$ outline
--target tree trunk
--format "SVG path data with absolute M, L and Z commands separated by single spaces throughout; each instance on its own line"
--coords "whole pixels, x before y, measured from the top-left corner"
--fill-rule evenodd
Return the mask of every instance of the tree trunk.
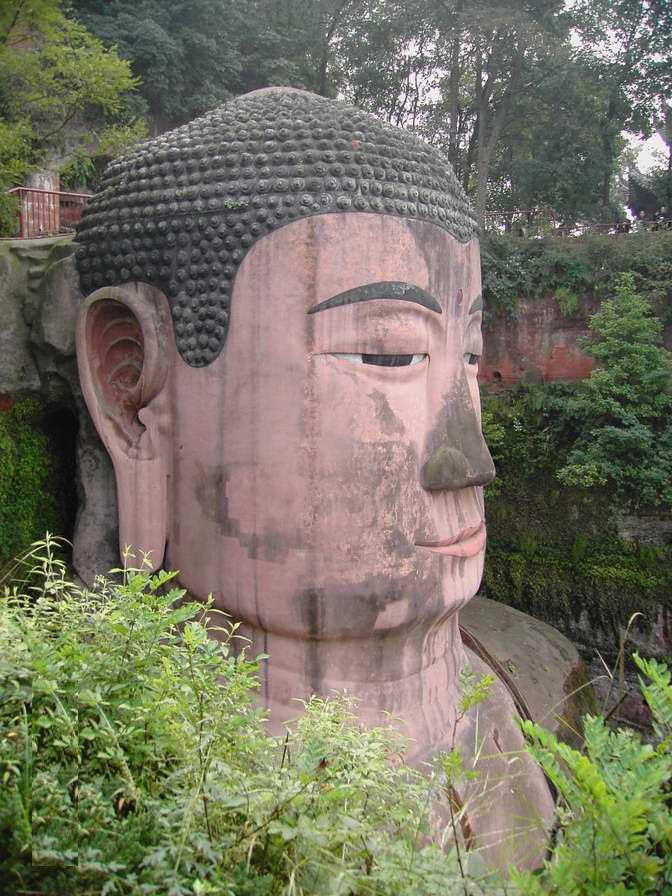
M 327 78 L 328 64 L 330 55 L 332 38 L 339 23 L 342 15 L 346 8 L 349 4 L 350 0 L 341 0 L 337 3 L 327 29 L 322 51 L 319 70 L 319 86 L 318 93 L 322 96 L 327 96 Z
M 457 16 L 454 36 L 451 48 L 450 75 L 449 86 L 450 108 L 449 137 L 449 147 L 448 156 L 452 166 L 456 170 L 458 158 L 458 132 L 459 110 L 459 94 L 461 74 L 460 67 L 460 49 L 462 38 L 462 31 L 459 17 L 462 12 L 462 0 L 458 0 L 456 10 Z

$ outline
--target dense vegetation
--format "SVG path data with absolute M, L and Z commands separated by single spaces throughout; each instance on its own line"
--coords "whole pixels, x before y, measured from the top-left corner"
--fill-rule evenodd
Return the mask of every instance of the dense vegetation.
M 672 323 L 672 231 L 632 233 L 624 237 L 608 234 L 587 234 L 581 237 L 527 239 L 489 234 L 482 240 L 481 248 L 484 297 L 486 301 L 485 327 L 499 315 L 515 318 L 519 300 L 556 296 L 561 313 L 587 319 L 591 305 L 613 297 L 621 273 L 633 275 L 635 290 L 650 303 L 656 315 L 664 325 Z
M 645 623 L 653 622 L 659 604 L 668 605 L 672 578 L 670 550 L 623 542 L 618 536 L 618 518 L 628 513 L 669 515 L 672 511 L 672 407 L 670 354 L 660 346 L 662 325 L 634 284 L 645 281 L 654 295 L 658 292 L 659 267 L 653 277 L 608 271 L 609 282 L 617 277 L 615 289 L 590 319 L 591 338 L 584 341 L 584 350 L 594 357 L 597 366 L 590 377 L 582 383 L 525 387 L 485 401 L 484 427 L 499 473 L 488 503 L 490 540 L 485 577 L 486 594 L 555 623 L 572 633 L 580 619 L 594 630 L 611 631 L 613 647 L 619 644 L 619 633 L 633 612 L 642 612 Z M 554 261 L 570 295 L 572 289 L 587 288 L 592 269 L 581 252 L 569 253 L 559 245 Z M 537 257 L 549 271 L 548 256 L 539 251 Z M 596 241 L 586 241 L 589 254 Z
M 49 539 L 30 553 L 25 581 L 0 597 L 0 875 L 5 894 L 124 894 L 272 896 L 283 894 L 362 896 L 410 894 L 544 894 L 665 893 L 672 884 L 672 820 L 668 783 L 672 769 L 672 689 L 669 672 L 659 664 L 637 660 L 657 726 L 655 744 L 644 744 L 632 731 L 610 731 L 600 718 L 587 719 L 585 750 L 574 751 L 531 723 L 523 725 L 532 752 L 556 786 L 560 797 L 555 853 L 537 875 L 514 873 L 513 883 L 497 879 L 477 857 L 449 844 L 443 851 L 427 837 L 437 826 L 431 810 L 445 799 L 447 776 L 457 786 L 464 772 L 459 755 L 438 757 L 436 768 L 420 775 L 398 763 L 404 742 L 392 730 L 361 730 L 344 698 L 310 700 L 303 717 L 282 740 L 268 737 L 250 694 L 256 684 L 257 662 L 231 653 L 236 628 L 210 612 L 217 639 L 208 636 L 203 606 L 183 603 L 170 574 L 149 575 L 128 569 L 117 584 L 100 579 L 93 592 L 82 592 L 67 580 Z M 477 681 L 463 692 L 463 710 L 471 713 L 486 695 Z
M 489 0 L 417 0 L 413 4 L 392 0 L 247 0 L 238 3 L 197 0 L 186 11 L 167 0 L 73 0 L 74 11 L 92 32 L 131 61 L 154 127 L 166 127 L 203 111 L 224 97 L 271 84 L 288 84 L 331 96 L 341 96 L 395 124 L 413 128 L 445 150 L 462 183 L 473 197 L 480 220 L 488 209 L 527 208 L 541 204 L 555 206 L 563 222 L 612 216 L 624 196 L 612 195 L 625 147 L 622 130 L 648 135 L 662 124 L 672 92 L 669 65 L 672 17 L 667 3 L 656 0 L 585 0 L 569 3 L 558 0 L 503 4 Z
M 57 425 L 54 412 L 49 412 L 44 403 L 33 398 L 21 402 L 8 411 L 0 412 L 0 569 L 44 532 L 45 528 L 70 535 L 74 516 L 74 448 L 72 433 Z
M 563 225 L 596 220 L 612 221 L 622 216 L 628 153 L 623 131 L 646 137 L 658 130 L 667 142 L 669 159 L 661 160 L 657 178 L 662 203 L 671 193 L 672 10 L 666 0 L 534 0 L 505 4 L 491 0 L 417 0 L 412 5 L 398 0 L 197 0 L 184 5 L 168 0 L 4 0 L 0 16 L 0 185 L 19 181 L 28 169 L 39 164 L 62 170 L 70 183 L 94 182 L 100 170 L 94 159 L 111 157 L 146 127 L 154 134 L 175 126 L 235 95 L 263 86 L 284 84 L 346 99 L 397 125 L 413 129 L 446 152 L 462 184 L 472 196 L 481 222 L 487 210 L 499 212 L 510 222 L 515 209 L 552 205 Z
M 566 430 L 567 410 L 575 399 L 577 389 L 561 385 L 525 387 L 484 402 L 484 427 L 498 471 L 498 478 L 486 495 L 489 539 L 483 587 L 485 595 L 516 607 L 557 626 L 582 643 L 595 643 L 617 651 L 622 631 L 633 613 L 643 613 L 640 623 L 646 628 L 655 622 L 659 606 L 669 606 L 672 589 L 672 556 L 669 549 L 624 541 L 619 535 L 618 520 L 625 510 L 613 487 L 594 485 L 587 489 L 563 484 L 559 477 L 578 439 L 575 431 Z

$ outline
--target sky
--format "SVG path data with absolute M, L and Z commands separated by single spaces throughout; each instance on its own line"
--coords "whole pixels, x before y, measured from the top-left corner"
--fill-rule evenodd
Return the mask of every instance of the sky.
M 631 144 L 635 149 L 639 147 L 637 166 L 642 173 L 648 172 L 651 168 L 660 163 L 660 153 L 666 154 L 666 149 L 665 144 L 660 136 L 657 134 L 647 140 L 643 141 L 636 138 L 631 138 Z

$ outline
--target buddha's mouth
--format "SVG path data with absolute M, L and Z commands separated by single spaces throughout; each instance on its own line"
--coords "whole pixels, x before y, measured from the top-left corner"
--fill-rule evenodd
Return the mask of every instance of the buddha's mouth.
M 466 528 L 456 535 L 437 541 L 416 543 L 416 547 L 421 547 L 440 554 L 457 557 L 469 557 L 474 556 L 484 549 L 486 541 L 486 528 L 485 523 L 482 519 L 478 525 Z

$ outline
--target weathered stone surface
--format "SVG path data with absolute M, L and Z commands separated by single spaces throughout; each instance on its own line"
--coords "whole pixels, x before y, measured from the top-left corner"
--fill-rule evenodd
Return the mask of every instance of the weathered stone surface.
M 560 380 L 578 380 L 587 377 L 593 368 L 593 361 L 580 350 L 577 339 L 588 334 L 587 318 L 563 316 L 553 296 L 541 299 L 520 298 L 515 319 L 500 317 L 491 318 L 484 332 L 484 348 L 479 368 L 479 379 L 483 385 L 511 385 L 519 382 L 538 383 Z
M 112 465 L 108 454 L 100 440 L 83 402 L 78 402 L 80 426 L 77 449 L 77 475 L 78 511 L 73 540 L 73 565 L 84 582 L 91 587 L 96 576 L 106 573 L 119 565 L 119 542 L 116 487 Z
M 628 541 L 639 544 L 660 547 L 672 545 L 672 516 L 655 516 L 651 515 L 639 517 L 630 515 L 621 517 L 617 523 L 618 532 L 621 537 Z
M 27 289 L 26 269 L 17 263 L 11 252 L 11 242 L 0 243 L 0 394 L 14 397 L 39 390 L 40 384 L 39 374 L 29 349 L 29 328 L 23 317 L 23 306 Z
M 58 260 L 49 266 L 41 280 L 39 289 L 41 296 L 40 311 L 32 331 L 31 338 L 33 344 L 43 349 L 48 348 L 63 358 L 70 359 L 75 357 L 75 331 L 78 311 L 82 298 L 79 288 L 78 279 L 72 255 Z
M 104 573 L 118 564 L 118 530 L 115 482 L 110 459 L 99 439 L 81 396 L 75 353 L 75 330 L 78 311 L 82 300 L 72 259 L 73 244 L 71 237 L 0 242 L 0 312 L 3 316 L 0 331 L 0 411 L 10 409 L 16 401 L 28 396 L 38 396 L 55 406 L 73 409 L 79 421 L 77 445 L 77 488 L 79 500 L 78 513 L 74 536 L 73 557 L 75 568 L 85 582 L 90 585 L 96 573 Z
M 478 639 L 504 670 L 520 693 L 533 719 L 555 733 L 560 738 L 571 743 L 577 742 L 581 716 L 595 705 L 592 686 L 586 687 L 588 680 L 585 664 L 573 644 L 553 627 L 504 604 L 478 596 L 460 611 L 460 625 Z

